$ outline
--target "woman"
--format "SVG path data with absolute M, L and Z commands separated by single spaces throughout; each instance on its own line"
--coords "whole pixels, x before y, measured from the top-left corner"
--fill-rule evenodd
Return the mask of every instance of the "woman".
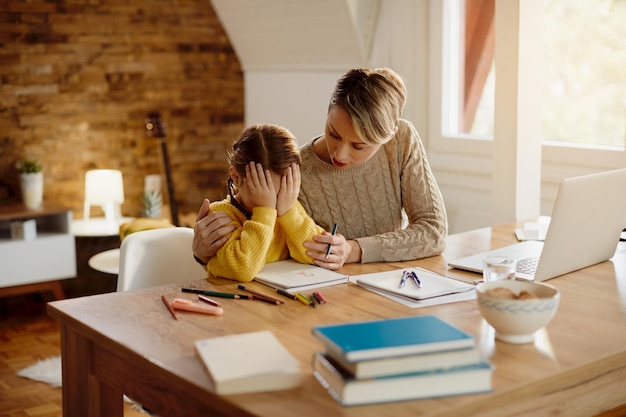
M 413 125 L 400 117 L 406 102 L 406 88 L 400 76 L 388 68 L 371 69 L 357 68 L 349 71 L 339 79 L 331 97 L 324 134 L 305 144 L 301 150 L 301 186 L 299 200 L 309 215 L 324 229 L 329 230 L 334 223 L 339 224 L 338 235 L 325 233 L 304 244 L 316 264 L 329 269 L 337 269 L 347 263 L 409 260 L 438 255 L 443 251 L 447 234 L 447 220 L 443 199 L 427 160 L 423 145 Z M 223 226 L 229 222 L 217 214 L 207 215 L 209 202 L 205 200 L 197 217 L 193 247 L 194 255 L 204 263 L 227 241 L 232 228 Z M 325 255 L 330 244 L 330 255 Z

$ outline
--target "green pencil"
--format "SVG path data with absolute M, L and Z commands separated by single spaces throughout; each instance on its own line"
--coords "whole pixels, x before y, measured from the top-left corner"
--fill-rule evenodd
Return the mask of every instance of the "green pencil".
M 182 288 L 182 292 L 200 294 L 204 295 L 224 298 L 241 299 L 251 299 L 254 297 L 240 294 L 228 293 L 218 292 L 205 290 L 185 288 Z

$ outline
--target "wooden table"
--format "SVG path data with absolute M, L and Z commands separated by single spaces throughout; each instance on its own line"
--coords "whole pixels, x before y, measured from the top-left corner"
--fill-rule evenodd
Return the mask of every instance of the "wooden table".
M 494 341 L 493 329 L 480 317 L 475 301 L 470 301 L 412 309 L 351 284 L 329 287 L 322 290 L 329 303 L 314 309 L 294 301 L 278 306 L 256 301 L 223 300 L 224 314 L 221 318 L 181 312 L 178 322 L 173 319 L 160 300 L 162 293 L 168 297 L 194 297 L 180 292 L 181 283 L 143 290 L 99 295 L 49 303 L 49 313 L 61 323 L 63 366 L 63 411 L 65 416 L 123 416 L 122 393 L 126 394 L 160 416 L 390 416 L 533 416 L 542 415 L 589 416 L 626 403 L 626 246 L 622 242 L 613 260 L 550 281 L 562 294 L 559 310 L 550 324 L 539 332 L 535 344 L 515 345 Z M 488 393 L 353 407 L 340 407 L 311 375 L 311 356 L 323 347 L 310 333 L 314 325 L 426 314 L 434 314 L 473 334 L 483 355 L 494 365 L 493 392 Z M 198 339 L 257 330 L 270 329 L 300 361 L 305 376 L 303 385 L 296 389 L 275 392 L 222 396 L 214 395 L 209 377 L 193 350 L 193 342 Z M 446 260 L 513 243 L 515 224 L 491 229 L 484 229 L 450 236 L 444 256 L 402 263 L 347 265 L 342 271 L 352 275 L 417 265 L 464 279 L 480 279 L 479 275 L 447 269 Z M 233 290 L 237 284 L 226 280 L 214 283 L 203 280 L 185 284 L 208 289 Z M 251 288 L 264 289 L 260 284 L 252 283 Z

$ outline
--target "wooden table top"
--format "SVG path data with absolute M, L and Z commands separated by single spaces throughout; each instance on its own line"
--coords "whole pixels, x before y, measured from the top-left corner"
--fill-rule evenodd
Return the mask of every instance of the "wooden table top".
M 562 292 L 560 306 L 553 320 L 538 333 L 534 344 L 516 345 L 495 341 L 493 329 L 481 318 L 475 300 L 412 309 L 350 283 L 321 289 L 328 303 L 315 309 L 291 300 L 279 306 L 257 301 L 220 299 L 225 313 L 219 317 L 180 312 L 178 320 L 174 320 L 161 301 L 161 296 L 195 299 L 195 295 L 180 292 L 182 286 L 233 292 L 237 286 L 236 282 L 225 280 L 210 282 L 203 280 L 119 293 L 111 293 L 49 303 L 49 314 L 98 345 L 124 356 L 130 364 L 128 372 L 167 373 L 172 384 L 191 398 L 209 399 L 216 415 L 298 416 L 446 416 L 469 415 L 492 416 L 533 414 L 533 410 L 557 408 L 565 415 L 592 415 L 609 402 L 613 407 L 626 401 L 626 244 L 621 242 L 613 261 L 609 261 L 548 281 Z M 473 334 L 483 355 L 494 367 L 493 392 L 489 393 L 343 408 L 334 401 L 312 375 L 311 360 L 313 353 L 324 348 L 311 333 L 312 326 L 327 324 L 426 314 L 434 314 Z M 290 390 L 219 397 L 212 394 L 212 384 L 193 348 L 193 342 L 198 339 L 269 329 L 300 361 L 305 383 L 299 388 Z M 466 280 L 481 279 L 480 275 L 447 268 L 447 260 L 514 243 L 514 224 L 451 235 L 443 256 L 408 262 L 347 265 L 341 271 L 352 275 L 417 266 Z M 576 400 L 591 390 L 596 393 L 598 401 Z M 251 288 L 267 292 L 267 287 L 254 282 L 247 285 Z M 157 401 L 177 401 L 165 395 Z

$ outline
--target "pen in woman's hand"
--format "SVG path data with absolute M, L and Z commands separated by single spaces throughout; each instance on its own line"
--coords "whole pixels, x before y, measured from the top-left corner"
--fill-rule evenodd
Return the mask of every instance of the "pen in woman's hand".
M 333 226 L 333 227 L 331 235 L 336 235 L 338 225 L 336 222 Z M 326 253 L 326 259 L 330 255 L 331 249 L 332 244 L 328 244 L 328 247 Z

